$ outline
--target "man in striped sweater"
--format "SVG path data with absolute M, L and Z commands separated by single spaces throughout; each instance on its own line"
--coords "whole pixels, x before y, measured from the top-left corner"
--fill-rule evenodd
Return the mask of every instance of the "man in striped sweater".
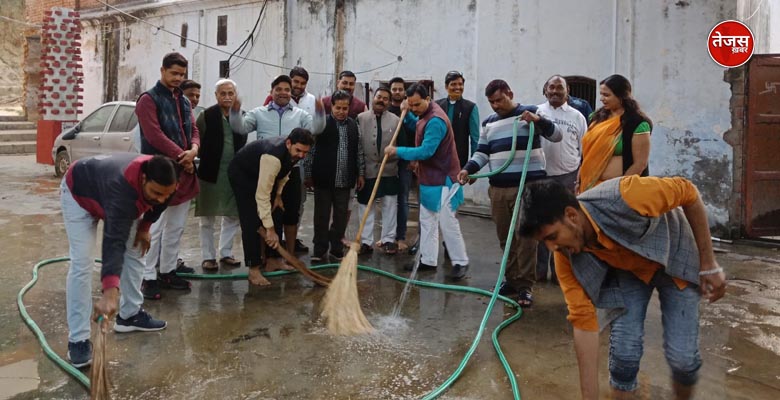
M 521 121 L 518 126 L 516 152 L 512 161 L 506 170 L 489 178 L 489 196 L 491 200 L 492 217 L 495 223 L 501 250 L 505 247 L 515 200 L 517 196 L 530 132 L 528 122 L 534 122 L 535 128 L 526 181 L 529 182 L 546 178 L 544 153 L 542 149 L 540 136 L 557 143 L 562 137 L 560 130 L 549 120 L 537 115 L 537 106 L 522 106 L 513 100 L 513 92 L 505 81 L 496 79 L 490 82 L 485 89 L 485 94 L 494 112 L 483 121 L 477 150 L 457 176 L 462 185 L 468 182 L 468 175 L 476 173 L 487 164 L 491 171 L 500 168 L 510 155 L 514 122 L 518 116 Z M 535 279 L 535 273 L 537 242 L 531 238 L 523 238 L 515 235 L 512 240 L 510 253 L 505 274 L 505 280 L 500 289 L 500 294 L 514 297 L 522 307 L 529 307 L 533 304 L 532 289 Z

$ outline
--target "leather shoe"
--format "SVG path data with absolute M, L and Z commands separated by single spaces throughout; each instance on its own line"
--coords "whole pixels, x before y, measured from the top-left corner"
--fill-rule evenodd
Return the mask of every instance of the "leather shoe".
M 209 259 L 208 260 L 204 260 L 201 265 L 204 270 L 213 270 L 218 269 L 218 266 L 215 259 Z
M 241 262 L 237 260 L 231 256 L 227 257 L 220 258 L 220 262 L 225 264 L 229 266 L 236 267 L 241 265 Z
M 449 276 L 452 279 L 457 281 L 462 279 L 465 278 L 468 271 L 468 265 L 459 265 L 455 264 L 457 265 L 453 265 L 451 272 Z
M 433 265 L 429 265 L 421 262 L 420 263 L 418 267 L 418 272 L 421 271 L 434 271 L 436 270 L 437 266 Z M 412 271 L 414 268 L 415 263 L 413 262 L 412 262 L 404 266 L 404 270 L 407 271 Z

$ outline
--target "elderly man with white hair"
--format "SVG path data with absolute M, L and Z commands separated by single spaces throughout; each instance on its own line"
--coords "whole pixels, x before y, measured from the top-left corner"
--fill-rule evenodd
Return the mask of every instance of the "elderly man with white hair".
M 221 217 L 221 224 L 219 244 L 219 262 L 227 266 L 237 266 L 241 264 L 233 256 L 232 251 L 234 238 L 239 228 L 238 212 L 233 192 L 228 179 L 228 167 L 236 152 L 246 144 L 247 136 L 234 133 L 229 122 L 229 112 L 237 96 L 237 90 L 235 82 L 229 79 L 220 79 L 215 86 L 216 104 L 206 109 L 199 115 L 196 124 L 201 134 L 201 147 L 199 151 L 200 163 L 197 171 L 200 182 L 201 190 L 197 198 L 195 215 L 200 217 L 200 235 L 202 258 L 202 269 L 207 270 L 214 270 L 219 268 L 214 240 L 215 229 L 214 227 L 217 217 Z

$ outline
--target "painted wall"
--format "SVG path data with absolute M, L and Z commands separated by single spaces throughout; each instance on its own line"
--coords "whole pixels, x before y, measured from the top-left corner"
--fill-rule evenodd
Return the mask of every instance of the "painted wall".
M 635 97 L 654 123 L 650 167 L 653 175 L 681 175 L 692 179 L 699 187 L 709 208 L 712 225 L 726 224 L 728 196 L 731 191 L 732 151 L 721 135 L 731 127 L 728 106 L 731 93 L 723 78 L 724 69 L 713 63 L 706 52 L 706 37 L 715 22 L 738 17 L 737 3 L 729 0 L 691 2 L 667 0 L 607 1 L 528 0 L 513 2 L 494 0 L 452 0 L 443 8 L 440 3 L 416 0 L 399 1 L 365 0 L 270 0 L 267 5 L 260 35 L 248 57 L 289 67 L 279 68 L 247 62 L 232 72 L 246 107 L 259 105 L 268 92 L 272 77 L 300 64 L 310 71 L 309 91 L 318 95 L 329 92 L 334 86 L 337 4 L 344 4 L 343 67 L 359 73 L 359 82 L 374 82 L 398 75 L 410 79 L 434 79 L 436 99 L 445 96 L 443 78 L 448 70 L 460 70 L 466 77 L 465 97 L 477 102 L 482 119 L 492 112 L 483 95 L 483 88 L 491 79 L 504 78 L 513 89 L 516 100 L 527 105 L 544 102 L 541 90 L 544 80 L 552 74 L 583 75 L 599 80 L 615 72 L 627 76 L 633 83 Z M 177 38 L 133 21 L 124 23 L 119 95 L 132 97 L 158 79 L 159 61 L 167 51 L 179 51 L 192 60 L 191 75 L 205 86 L 202 103 L 214 104 L 210 89 L 218 78 L 219 60 L 227 59 L 227 55 L 191 44 L 182 49 Z M 228 51 L 233 51 L 250 31 L 264 2 L 207 0 L 153 8 L 143 12 L 143 18 L 177 32 L 184 21 L 189 24 L 189 36 L 211 45 L 216 45 L 216 15 L 229 15 Z M 90 40 L 98 40 L 98 25 L 85 41 L 85 66 L 88 87 L 85 111 L 97 106 L 101 85 L 101 46 L 93 46 Z M 485 181 L 467 189 L 467 196 L 477 204 L 488 204 Z M 768 11 L 777 7 L 777 0 L 768 0 L 758 14 L 770 22 Z M 778 26 L 769 24 L 767 36 Z
M 31 27 L 25 24 L 25 13 L 24 0 L 5 0 L 3 4 L 3 10 L 1 15 L 9 19 L 0 19 L 0 36 L 4 38 L 0 44 L 0 108 L 8 108 L 21 109 L 22 103 L 24 78 L 23 74 L 25 31 Z

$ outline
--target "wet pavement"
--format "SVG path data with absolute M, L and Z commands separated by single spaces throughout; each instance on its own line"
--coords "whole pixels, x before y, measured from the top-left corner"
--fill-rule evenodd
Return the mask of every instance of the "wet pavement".
M 116 399 L 416 399 L 438 386 L 454 371 L 473 339 L 489 299 L 473 295 L 429 289 L 413 289 L 398 319 L 390 317 L 404 284 L 361 271 L 358 281 L 364 311 L 379 332 L 354 339 L 328 335 L 318 314 L 324 291 L 297 275 L 272 279 L 271 288 L 250 288 L 244 280 L 194 281 L 191 292 L 165 291 L 162 301 L 147 301 L 144 307 L 156 317 L 168 320 L 168 329 L 158 333 L 108 334 L 109 368 Z M 34 164 L 34 156 L 0 156 L 0 240 L 3 250 L 3 277 L 0 286 L 0 399 L 87 399 L 87 391 L 46 357 L 29 329 L 22 322 L 16 306 L 16 293 L 30 278 L 31 267 L 39 260 L 67 255 L 67 243 L 58 204 L 58 183 L 50 166 Z M 697 399 L 780 399 L 780 253 L 775 249 L 720 244 L 718 259 L 731 279 L 727 296 L 716 304 L 702 306 L 701 350 L 704 359 Z M 579 397 L 577 367 L 563 299 L 558 286 L 540 282 L 535 291 L 536 304 L 499 337 L 508 361 L 514 370 L 524 399 L 567 399 Z M 510 399 L 509 383 L 490 343 L 490 332 L 511 310 L 497 303 L 481 343 L 460 379 L 441 398 L 452 399 Z M 64 357 L 67 345 L 67 329 L 64 306 L 66 262 L 42 267 L 40 282 L 24 297 L 30 314 L 42 329 L 54 350 Z M 490 289 L 495 282 L 500 253 L 491 221 L 463 215 L 460 219 L 472 262 L 468 280 L 461 284 Z M 646 398 L 670 398 L 669 372 L 662 351 L 660 313 L 656 297 L 649 308 L 640 378 Z M 201 265 L 196 217 L 188 221 L 181 255 L 191 267 Z M 406 255 L 391 257 L 376 252 L 360 263 L 404 275 L 402 265 L 412 259 Z M 447 264 L 441 255 L 439 272 L 420 274 L 420 279 L 446 283 Z M 603 394 L 608 386 L 606 362 L 607 335 L 602 335 L 601 384 Z M 310 224 L 305 224 L 302 233 L 307 245 L 312 235 Z M 310 196 L 304 221 L 311 221 L 312 200 Z M 246 268 L 222 269 L 221 273 L 244 273 Z M 237 258 L 242 259 L 238 241 L 235 246 Z M 350 224 L 352 236 L 358 224 Z

